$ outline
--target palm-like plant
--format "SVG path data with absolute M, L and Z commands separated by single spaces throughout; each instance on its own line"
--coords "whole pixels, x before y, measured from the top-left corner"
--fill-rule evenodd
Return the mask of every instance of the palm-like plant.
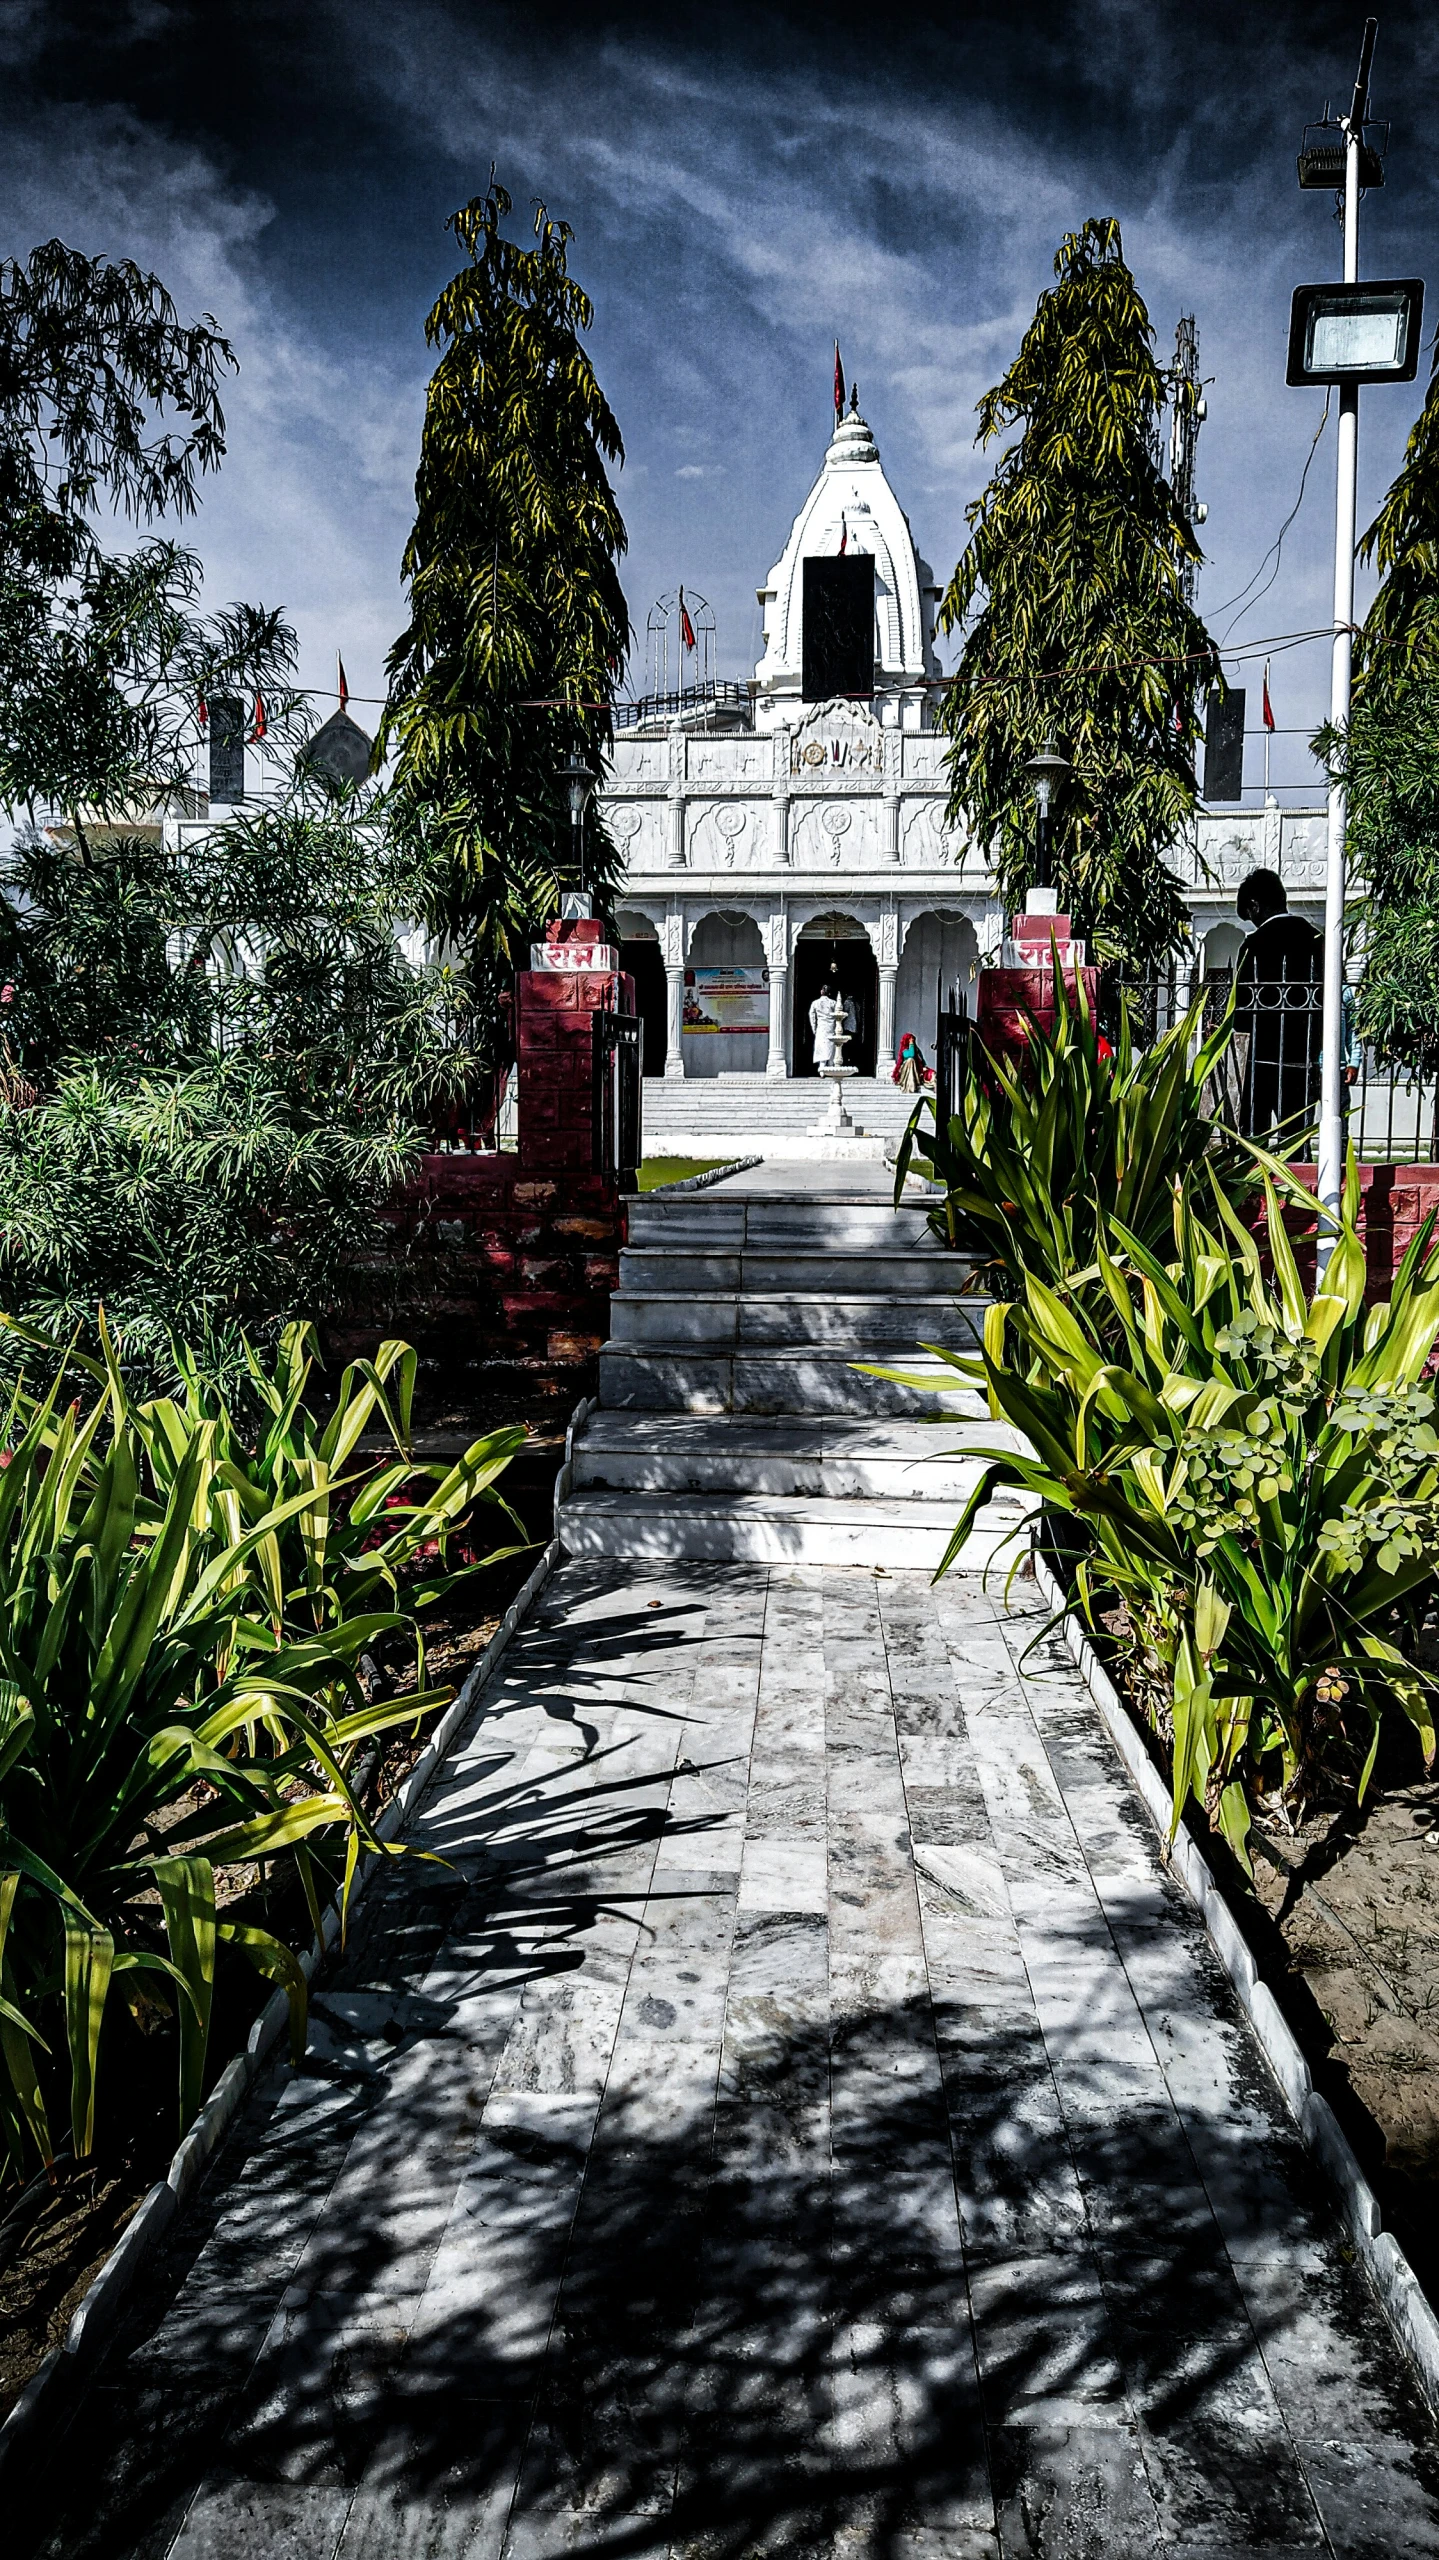
M 1014 365 L 979 404 L 981 443 L 1020 429 L 968 517 L 972 535 L 940 606 L 941 627 L 964 632 L 963 649 L 937 718 L 952 741 L 950 816 L 992 849 L 1004 907 L 1017 907 L 1032 876 L 1033 817 L 1024 764 L 1050 729 L 1063 742 L 1074 769 L 1056 804 L 1051 840 L 1057 886 L 1101 958 L 1150 959 L 1178 943 L 1184 924 L 1183 901 L 1163 856 L 1184 835 L 1197 801 L 1193 759 L 1200 699 L 1221 677 L 1212 640 L 1185 597 L 1184 570 L 1200 557 L 1195 536 L 1156 460 L 1158 412 L 1165 396 L 1146 309 L 1124 257 L 1118 222 L 1092 219 L 1060 245 L 1054 287 L 1042 295 Z

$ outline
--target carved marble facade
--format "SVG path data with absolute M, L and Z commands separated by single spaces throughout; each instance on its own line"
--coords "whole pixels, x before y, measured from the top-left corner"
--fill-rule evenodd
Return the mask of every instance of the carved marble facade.
M 836 701 L 761 733 L 703 737 L 676 726 L 665 735 L 619 740 L 602 801 L 604 819 L 626 854 L 619 925 L 626 936 L 659 939 L 670 983 L 669 1075 L 686 1073 L 677 1028 L 694 934 L 707 918 L 747 919 L 756 928 L 772 978 L 768 1074 L 786 1075 L 794 1062 L 787 982 L 797 941 L 827 915 L 870 942 L 878 971 L 879 1055 L 892 1054 L 895 1028 L 932 1038 L 933 997 L 926 993 L 918 1018 L 896 1022 L 894 989 L 913 930 L 923 918 L 966 928 L 959 941 L 976 962 L 996 953 L 1004 925 L 984 851 L 946 823 L 945 741 L 934 733 L 887 726 L 863 707 Z M 1261 863 L 1281 873 L 1296 911 L 1322 921 L 1325 812 L 1273 809 L 1199 817 L 1194 842 L 1177 856 L 1200 942 L 1226 962 L 1239 944 L 1234 894 L 1244 875 Z M 712 1042 L 687 1071 L 718 1071 Z

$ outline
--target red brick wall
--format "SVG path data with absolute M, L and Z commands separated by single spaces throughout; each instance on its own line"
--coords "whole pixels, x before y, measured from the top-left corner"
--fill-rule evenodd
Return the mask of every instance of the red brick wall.
M 1405 1165 L 1361 1165 L 1360 1231 L 1364 1239 L 1371 1301 L 1385 1298 L 1405 1252 L 1428 1216 L 1439 1209 L 1439 1164 Z M 1307 1284 L 1312 1279 L 1314 1255 L 1313 1230 L 1297 1208 L 1286 1213 L 1286 1227 L 1302 1230 L 1294 1236 L 1296 1259 Z M 1317 1167 L 1298 1164 L 1293 1173 L 1312 1191 L 1317 1185 Z M 1264 1220 L 1262 1202 L 1258 1221 Z
M 417 1174 L 386 1210 L 376 1253 L 357 1274 L 356 1303 L 328 1329 L 331 1353 L 343 1359 L 372 1349 L 378 1332 L 400 1331 L 421 1353 L 421 1388 L 427 1405 L 481 1405 L 498 1421 L 511 1409 L 532 1414 L 537 1397 L 568 1406 L 595 1387 L 597 1353 L 606 1336 L 624 1229 L 624 1205 L 614 1184 L 592 1172 L 593 1015 L 601 1006 L 633 1007 L 632 980 L 592 971 L 520 971 L 515 990 L 519 1153 L 437 1153 L 423 1156 Z

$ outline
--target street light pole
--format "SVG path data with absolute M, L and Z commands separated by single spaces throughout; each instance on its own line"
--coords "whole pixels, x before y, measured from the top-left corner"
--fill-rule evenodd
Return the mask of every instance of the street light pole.
M 1347 786 L 1342 776 L 1331 776 L 1328 801 L 1318 1192 L 1321 1205 L 1337 1217 L 1343 1190 L 1345 1110 L 1343 1005 L 1345 964 Z M 1330 719 L 1335 729 L 1346 734 L 1351 708 L 1357 488 L 1358 381 L 1341 381 L 1339 399 L 1334 592 Z M 1377 22 L 1366 21 L 1358 76 L 1345 132 L 1344 230 L 1344 282 L 1357 284 L 1361 144 Z M 1326 1267 L 1334 1241 L 1332 1228 L 1320 1230 L 1317 1252 L 1319 1272 Z

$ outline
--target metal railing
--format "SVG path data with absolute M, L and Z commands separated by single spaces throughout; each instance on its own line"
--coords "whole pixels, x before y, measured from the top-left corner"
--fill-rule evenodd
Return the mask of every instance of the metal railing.
M 1213 1080 L 1213 1113 L 1251 1137 L 1278 1141 L 1300 1162 L 1314 1158 L 1322 1071 L 1323 987 L 1319 978 L 1247 979 L 1230 968 L 1210 973 L 1176 967 L 1137 978 L 1106 971 L 1100 985 L 1100 1028 L 1114 1039 L 1123 1005 L 1128 1011 L 1132 1038 L 1142 1050 L 1184 1021 L 1194 1003 L 1203 997 L 1202 1035 L 1217 1029 L 1234 997 L 1233 1037 Z M 1406 1164 L 1439 1163 L 1439 1072 L 1418 1075 L 1384 1060 L 1357 1035 L 1357 976 L 1346 986 L 1344 1005 L 1346 1139 L 1361 1162 Z M 974 1024 L 967 1017 L 960 989 L 941 992 L 937 1016 L 934 1101 L 940 1127 L 957 1109 Z
M 1183 1020 L 1193 1002 L 1204 997 L 1203 1029 L 1207 1034 L 1221 1023 L 1233 996 L 1234 1037 L 1215 1077 L 1215 1111 L 1248 1136 L 1283 1140 L 1303 1162 L 1312 1159 L 1320 1098 L 1323 1039 L 1323 986 L 1320 977 L 1245 978 L 1241 967 L 1206 974 L 1175 969 L 1140 979 L 1105 978 L 1101 1011 L 1107 1029 L 1117 1026 L 1121 999 L 1128 1005 L 1133 1037 L 1144 1047 Z M 1361 1161 L 1404 1163 L 1439 1162 L 1439 1073 L 1419 1076 L 1382 1059 L 1356 1033 L 1356 980 L 1350 980 L 1344 1002 L 1344 1079 L 1348 1141 Z
M 673 691 L 652 693 L 614 704 L 613 723 L 616 733 L 652 721 L 696 716 L 717 711 L 743 715 L 747 723 L 751 715 L 751 697 L 747 684 L 730 680 L 712 679 Z
M 642 1155 L 642 1018 L 637 1015 L 598 1009 L 593 1016 L 592 1082 L 592 1171 L 616 1181 L 621 1192 L 637 1188 L 637 1171 Z

